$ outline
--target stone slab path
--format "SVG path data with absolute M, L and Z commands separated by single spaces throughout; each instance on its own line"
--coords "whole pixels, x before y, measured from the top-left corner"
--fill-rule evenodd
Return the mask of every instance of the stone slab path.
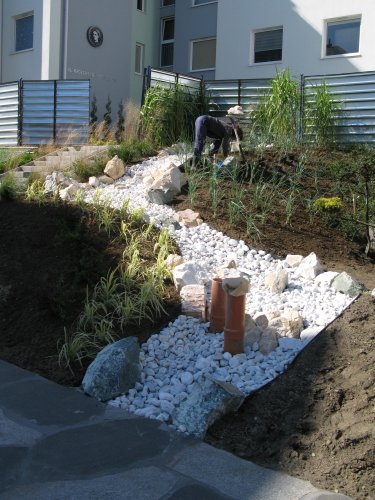
M 263 468 L 192 438 L 181 435 L 159 422 L 141 418 L 98 402 L 84 395 L 79 389 L 64 387 L 8 363 L 0 361 L 0 500 L 61 500 L 130 499 L 134 500 L 161 499 L 192 499 L 311 500 L 345 499 L 349 497 L 316 489 L 309 483 L 278 472 Z

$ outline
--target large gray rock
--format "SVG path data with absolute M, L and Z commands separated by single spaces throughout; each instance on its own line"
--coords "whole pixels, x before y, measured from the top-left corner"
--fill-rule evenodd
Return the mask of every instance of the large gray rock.
M 193 389 L 188 398 L 180 404 L 173 414 L 173 424 L 180 428 L 185 428 L 187 433 L 193 434 L 202 440 L 208 428 L 211 425 L 219 418 L 229 412 L 235 411 L 240 407 L 244 400 L 245 396 L 241 391 L 231 384 L 220 381 L 212 381 L 206 380 L 200 384 L 195 384 Z
M 338 291 L 346 294 L 353 298 L 357 296 L 366 290 L 365 286 L 361 283 L 354 279 L 346 272 L 342 272 L 335 278 L 332 283 L 332 287 Z
M 105 401 L 127 392 L 139 380 L 140 374 L 139 356 L 140 350 L 137 337 L 128 337 L 105 347 L 96 357 L 89 366 L 82 382 L 83 391 L 98 400 Z
M 174 199 L 176 195 L 175 191 L 169 188 L 165 189 L 160 188 L 156 189 L 153 188 L 148 191 L 148 197 L 150 201 L 150 202 L 158 205 L 162 205 L 171 203 Z

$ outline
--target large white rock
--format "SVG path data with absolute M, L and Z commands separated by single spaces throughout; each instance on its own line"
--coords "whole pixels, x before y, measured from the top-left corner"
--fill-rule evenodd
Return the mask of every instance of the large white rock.
M 186 178 L 177 166 L 172 163 L 166 168 L 158 170 L 154 176 L 154 180 L 151 186 L 154 189 L 168 189 L 172 190 L 177 194 L 181 193 L 181 188 L 186 182 Z
M 303 259 L 297 268 L 295 272 L 295 276 L 299 276 L 307 280 L 314 280 L 316 276 L 324 271 L 323 266 L 314 252 L 313 252 Z
M 277 348 L 278 344 L 278 340 L 276 332 L 271 328 L 268 328 L 262 332 L 260 339 L 258 342 L 259 347 L 259 351 L 264 355 L 266 356 L 271 352 Z
M 175 268 L 177 266 L 182 264 L 183 262 L 183 257 L 179 255 L 175 254 L 169 254 L 166 259 L 165 263 L 168 268 L 171 269 Z
M 245 326 L 244 343 L 244 347 L 248 347 L 246 346 L 252 347 L 255 342 L 259 342 L 262 332 L 261 328 L 257 325 L 253 319 L 249 314 L 245 314 Z
M 318 275 L 314 280 L 315 283 L 318 284 L 323 284 L 328 286 L 332 286 L 331 285 L 334 279 L 339 273 L 337 272 L 330 271 L 328 272 L 324 272 Z
M 303 256 L 301 255 L 292 254 L 288 254 L 285 259 L 285 261 L 288 265 L 289 267 L 294 268 L 299 266 L 303 259 Z
M 287 310 L 281 315 L 276 316 L 269 320 L 269 327 L 277 331 L 280 337 L 286 337 L 299 338 L 300 334 L 303 329 L 303 319 L 299 312 L 295 310 Z
M 203 284 L 207 281 L 207 277 L 206 270 L 195 261 L 188 261 L 184 263 L 177 266 L 173 269 L 173 280 L 176 288 L 179 292 L 185 285 L 199 284 Z
M 79 188 L 78 186 L 74 184 L 70 184 L 69 186 L 65 188 L 60 190 L 59 193 L 60 198 L 65 201 L 70 201 L 74 198 L 77 193 Z
M 116 155 L 112 158 L 112 159 L 108 161 L 104 170 L 104 173 L 113 179 L 116 180 L 124 175 L 125 171 L 125 165 L 123 161 Z
M 280 269 L 273 272 L 268 273 L 265 277 L 264 283 L 266 287 L 270 289 L 271 292 L 279 294 L 284 291 L 288 284 L 288 273 L 284 269 Z
M 174 219 L 181 224 L 184 225 L 188 227 L 195 227 L 203 223 L 199 213 L 195 212 L 190 209 L 186 209 L 186 210 L 176 212 L 174 215 Z

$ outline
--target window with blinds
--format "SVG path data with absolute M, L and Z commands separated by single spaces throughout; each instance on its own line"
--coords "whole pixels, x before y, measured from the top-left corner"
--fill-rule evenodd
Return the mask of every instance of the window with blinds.
M 277 28 L 263 31 L 259 31 L 254 33 L 254 63 L 257 63 L 273 61 L 282 61 L 282 52 L 283 30 L 282 28 Z

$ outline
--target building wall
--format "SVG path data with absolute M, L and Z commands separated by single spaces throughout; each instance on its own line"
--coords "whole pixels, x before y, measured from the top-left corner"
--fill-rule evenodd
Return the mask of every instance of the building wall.
M 294 75 L 304 74 L 309 75 L 375 70 L 375 61 L 373 50 L 375 43 L 375 15 L 374 0 L 363 0 L 357 3 L 350 0 L 272 0 L 235 0 L 237 9 L 233 9 L 233 0 L 218 0 L 218 33 L 216 79 L 272 77 L 277 69 L 290 68 Z M 324 20 L 362 14 L 360 42 L 360 55 L 332 57 L 328 58 L 322 57 Z M 251 64 L 251 32 L 255 29 L 283 26 L 283 49 L 282 62 L 263 63 Z
M 1 81 L 6 82 L 22 79 L 40 79 L 42 66 L 42 43 L 43 21 L 43 0 L 3 0 L 2 5 L 2 27 L 1 48 Z M 34 35 L 33 48 L 29 50 L 20 52 L 15 52 L 15 16 L 30 12 L 34 12 Z
M 143 68 L 149 66 L 156 67 L 159 63 L 159 48 L 157 42 L 159 38 L 159 7 L 158 0 L 145 0 L 145 12 L 138 11 L 136 7 L 133 10 L 132 19 L 132 38 L 130 50 L 131 52 L 130 77 L 130 89 L 129 100 L 139 104 L 141 101 L 143 77 Z M 141 43 L 144 47 L 144 54 L 142 71 L 141 75 L 135 73 L 135 51 L 136 43 Z
M 174 69 L 174 71 L 199 77 L 203 75 L 207 79 L 215 79 L 215 71 L 201 71 L 191 72 L 191 44 L 192 40 L 208 38 L 216 38 L 217 14 L 217 2 L 215 1 L 197 6 L 192 6 L 192 0 L 176 0 L 174 9 L 175 21 Z M 169 7 L 161 7 L 160 14 L 161 19 L 173 14 L 173 8 Z
M 133 1 L 110 0 L 68 0 L 67 16 L 66 51 L 66 60 L 63 77 L 67 79 L 91 79 L 91 97 L 96 96 L 98 107 L 98 120 L 102 121 L 106 103 L 110 97 L 112 110 L 112 115 L 114 119 L 119 102 L 130 95 L 130 81 L 129 76 L 131 65 L 131 26 Z M 103 42 L 101 46 L 95 47 L 91 46 L 87 39 L 87 29 L 92 26 L 97 26 L 103 32 Z M 115 15 L 109 15 L 111 11 Z

